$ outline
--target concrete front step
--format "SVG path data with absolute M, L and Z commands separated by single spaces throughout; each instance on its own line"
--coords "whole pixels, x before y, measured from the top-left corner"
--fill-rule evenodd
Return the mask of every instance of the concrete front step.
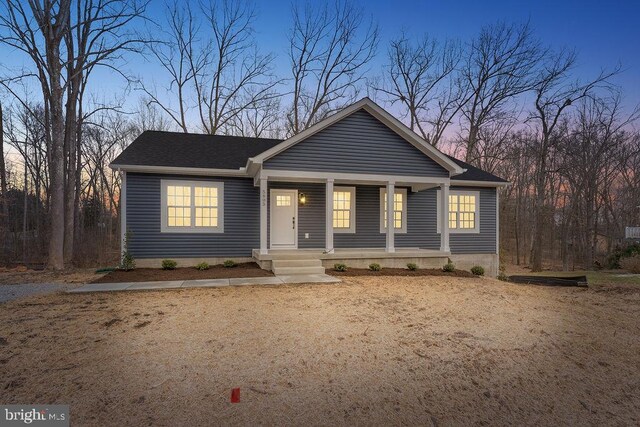
M 284 275 L 295 275 L 318 274 L 325 274 L 325 268 L 321 266 L 299 266 L 297 267 L 273 267 L 272 269 L 273 273 L 277 276 Z
M 295 258 L 291 259 L 274 259 L 272 262 L 272 270 L 275 275 L 295 275 L 318 274 L 324 274 L 325 270 L 320 259 L 300 259 Z
M 322 267 L 322 263 L 320 259 L 274 259 L 272 262 L 272 266 L 275 268 L 286 267 Z

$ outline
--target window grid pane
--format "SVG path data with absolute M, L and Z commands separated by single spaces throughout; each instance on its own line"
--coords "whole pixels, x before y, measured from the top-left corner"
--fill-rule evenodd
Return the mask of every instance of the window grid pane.
M 459 195 L 453 194 L 449 196 L 449 228 L 454 229 L 476 229 L 476 195 L 469 195 L 461 194 Z
M 394 195 L 393 209 L 394 213 L 394 229 L 403 229 L 403 223 L 402 225 L 403 217 L 402 215 L 403 211 L 403 193 L 397 192 Z M 387 201 L 386 190 L 383 194 L 383 215 L 384 217 L 383 222 L 385 225 L 385 230 L 388 225 L 387 210 Z
M 282 206 L 286 207 L 287 206 L 291 206 L 291 196 L 289 195 L 276 195 L 276 206 Z
M 191 227 L 191 186 L 167 186 L 167 222 L 168 226 L 177 227 Z
M 167 227 L 218 227 L 218 214 L 219 194 L 217 187 L 191 185 L 167 185 Z
M 351 191 L 334 191 L 333 196 L 333 227 L 339 229 L 347 229 L 351 228 Z

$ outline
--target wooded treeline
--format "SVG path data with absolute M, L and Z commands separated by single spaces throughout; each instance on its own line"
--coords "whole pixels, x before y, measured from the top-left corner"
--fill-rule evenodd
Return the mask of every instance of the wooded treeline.
M 500 193 L 502 261 L 528 265 L 538 271 L 544 262 L 568 268 L 601 265 L 620 242 L 626 225 L 640 225 L 640 136 L 635 127 L 640 110 L 629 106 L 615 80 L 622 66 L 606 63 L 588 79 L 576 77 L 577 54 L 567 47 L 543 45 L 528 23 L 488 23 L 472 40 L 438 40 L 428 35 L 417 37 L 403 33 L 388 41 L 380 41 L 378 24 L 358 5 L 348 0 L 292 6 L 287 46 L 261 48 L 254 28 L 261 15 L 253 3 L 239 0 L 165 3 L 158 23 L 150 19 L 148 0 L 3 0 L 0 15 L 0 44 L 5 55 L 20 55 L 25 65 L 18 68 L 5 67 L 0 73 L 0 100 L 3 105 L 0 153 L 10 152 L 0 160 L 0 263 L 44 263 L 53 268 L 75 265 L 118 263 L 120 177 L 107 167 L 111 160 L 144 129 L 283 138 L 294 135 L 365 95 L 396 114 L 430 144 L 513 182 Z M 119 94 L 100 85 L 105 77 L 122 83 Z M 138 75 L 131 63 L 149 65 Z

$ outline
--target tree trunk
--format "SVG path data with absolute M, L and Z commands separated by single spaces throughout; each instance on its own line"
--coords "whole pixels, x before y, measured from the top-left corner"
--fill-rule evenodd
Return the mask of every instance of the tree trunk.
M 8 226 L 9 217 L 8 214 L 8 193 L 6 172 L 4 154 L 4 142 L 3 119 L 2 105 L 0 103 L 0 189 L 2 194 L 0 200 L 1 204 L 0 209 L 0 236 L 2 236 L 4 241 L 5 236 L 9 227 Z M 4 251 L 4 244 L 0 249 L 0 256 Z
M 76 90 L 75 86 L 77 83 L 72 82 L 69 86 L 66 110 L 64 143 L 66 155 L 65 198 L 64 218 L 65 224 L 64 253 L 64 258 L 65 262 L 69 262 L 73 260 L 74 240 L 75 201 L 76 195 L 76 167 L 77 145 L 77 119 L 76 96 Z
M 50 221 L 49 264 L 51 268 L 58 270 L 64 269 L 65 211 L 64 170 L 64 139 L 65 123 L 63 111 L 63 90 L 60 83 L 61 69 L 59 62 L 59 47 L 54 47 L 51 53 L 53 58 L 49 58 L 51 93 L 50 101 L 51 139 L 50 182 Z
M 467 142 L 467 147 L 465 161 L 468 163 L 472 164 L 476 154 L 476 148 L 478 137 L 478 128 L 475 124 L 471 124 L 469 131 L 469 134 Z

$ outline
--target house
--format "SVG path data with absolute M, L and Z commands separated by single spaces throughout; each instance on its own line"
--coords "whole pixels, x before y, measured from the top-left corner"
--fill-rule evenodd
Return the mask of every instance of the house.
M 230 258 L 241 262 L 254 260 L 263 268 L 282 274 L 321 272 L 339 262 L 355 267 L 366 267 L 374 261 L 385 267 L 405 267 L 410 261 L 421 267 L 441 267 L 449 258 L 461 269 L 481 264 L 489 274 L 496 275 L 498 268 L 498 188 L 508 184 L 505 180 L 444 154 L 427 143 L 393 116 L 369 99 L 365 98 L 286 140 L 145 131 L 112 162 L 111 167 L 122 173 L 122 231 L 129 231 L 129 249 L 139 266 L 159 266 L 162 259 L 175 259 L 183 267 L 201 262 L 218 263 Z M 387 228 L 388 217 L 393 225 Z

